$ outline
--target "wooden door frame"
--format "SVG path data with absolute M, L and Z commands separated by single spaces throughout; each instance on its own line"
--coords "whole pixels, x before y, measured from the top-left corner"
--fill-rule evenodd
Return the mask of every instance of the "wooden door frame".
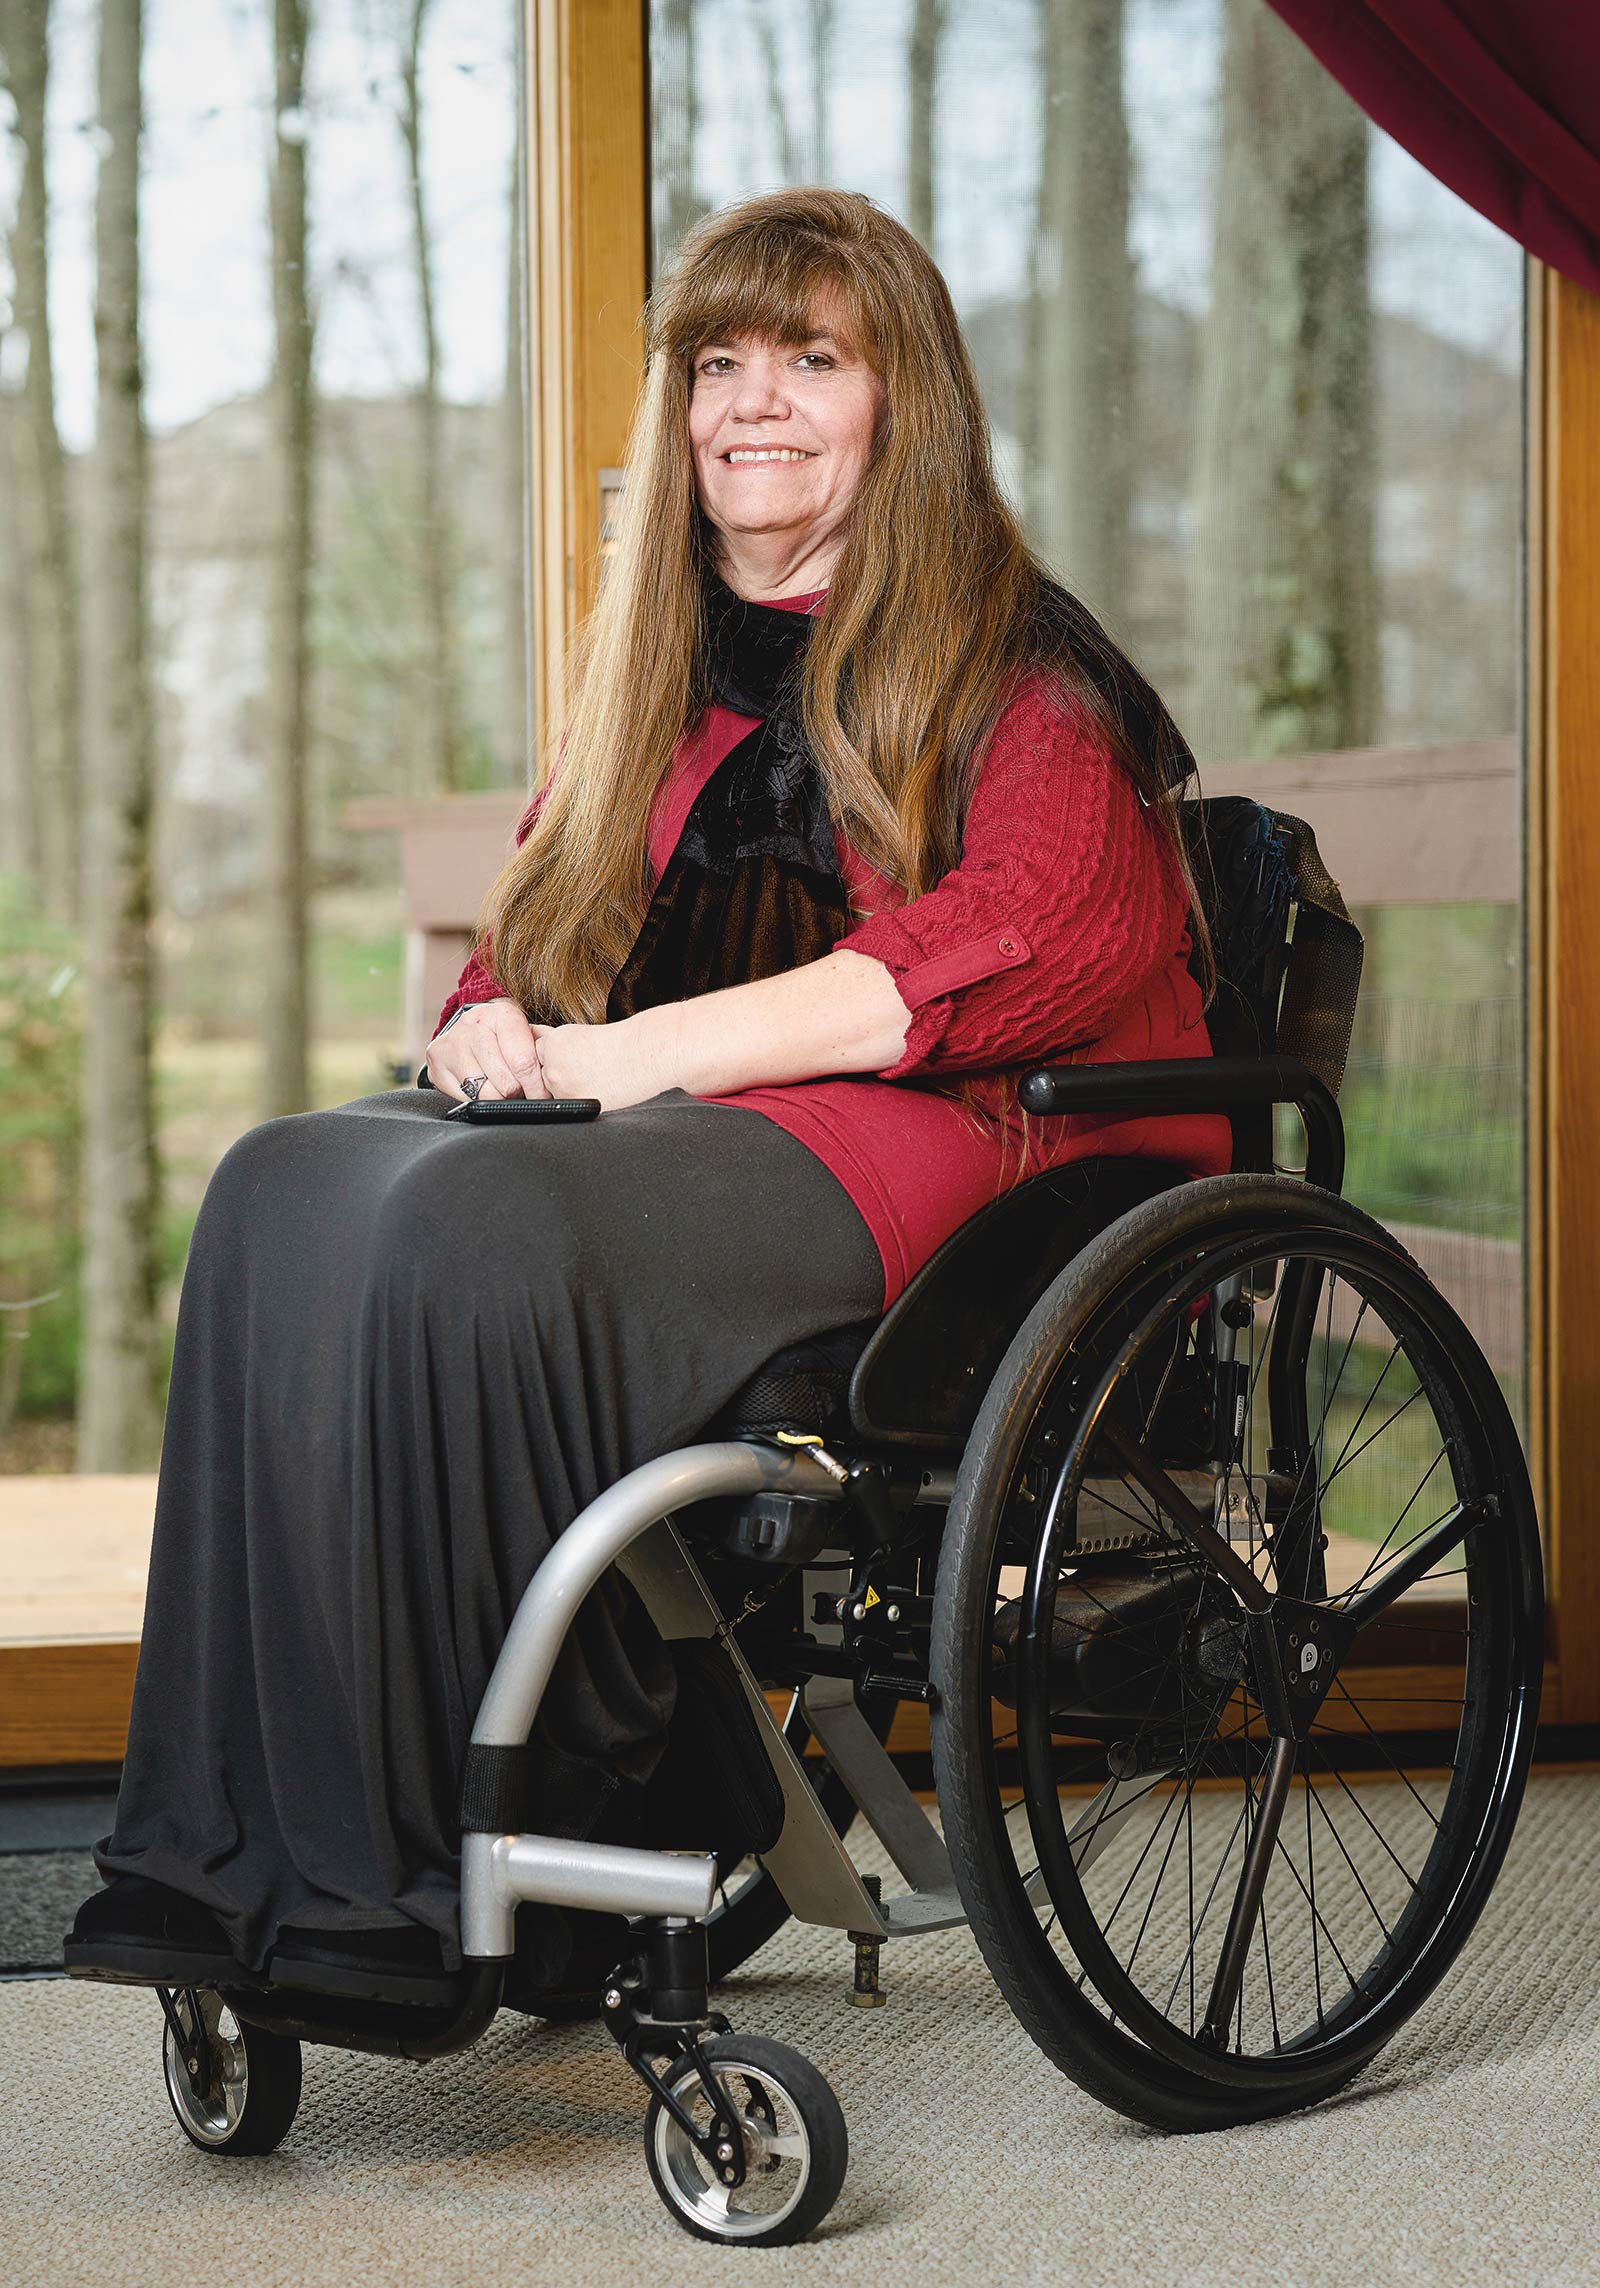
M 1530 263 L 1528 344 L 1527 727 L 1528 769 L 1527 851 L 1530 1444 L 1545 1530 L 1552 1615 L 1545 1718 L 1567 1725 L 1600 1723 L 1600 1188 L 1595 1175 L 1596 1140 L 1600 1138 L 1600 1071 L 1592 1009 L 1600 983 L 1600 663 L 1593 633 L 1600 618 L 1600 299 L 1554 272 Z
M 527 226 L 531 385 L 529 459 L 532 500 L 532 577 L 538 770 L 542 776 L 563 716 L 573 636 L 593 603 L 599 563 L 601 486 L 604 472 L 621 469 L 644 360 L 639 321 L 648 288 L 648 10 L 644 0 L 524 0 L 525 113 L 530 137 Z

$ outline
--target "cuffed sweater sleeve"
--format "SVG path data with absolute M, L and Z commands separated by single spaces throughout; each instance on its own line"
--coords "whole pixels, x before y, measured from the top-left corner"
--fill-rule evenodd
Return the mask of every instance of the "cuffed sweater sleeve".
M 1001 716 L 980 764 L 968 807 L 962 859 L 932 890 L 906 905 L 880 908 L 838 941 L 838 945 L 884 962 L 912 1016 L 901 1056 L 879 1078 L 1002 1068 L 1095 1042 L 1172 960 L 1187 930 L 1187 912 L 1176 867 L 1126 771 L 1090 718 L 1032 685 L 1023 689 Z

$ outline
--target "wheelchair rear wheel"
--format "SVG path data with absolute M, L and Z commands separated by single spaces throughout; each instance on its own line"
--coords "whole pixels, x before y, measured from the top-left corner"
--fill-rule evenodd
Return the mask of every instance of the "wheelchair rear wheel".
M 986 1961 L 1030 2035 L 1063 2070 L 1108 2104 L 1155 2127 L 1202 2130 L 1285 2112 L 1330 2093 L 1366 2064 L 1446 1974 L 1477 1919 L 1509 1842 L 1532 1749 L 1543 1648 L 1540 1551 L 1528 1477 L 1506 1403 L 1489 1366 L 1457 1316 L 1388 1234 L 1342 1200 L 1289 1179 L 1202 1180 L 1123 1216 L 1064 1273 L 1021 1330 L 993 1384 L 960 1471 L 938 1578 L 933 1643 L 935 1769 L 954 1871 Z

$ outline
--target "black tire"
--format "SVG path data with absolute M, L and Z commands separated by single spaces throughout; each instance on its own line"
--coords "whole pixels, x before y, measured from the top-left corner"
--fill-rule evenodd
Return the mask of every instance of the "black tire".
M 1542 1660 L 1542 1577 L 1532 1494 L 1505 1398 L 1457 1315 L 1379 1225 L 1336 1197 L 1284 1178 L 1232 1177 L 1199 1181 L 1129 1212 L 1070 1265 L 1015 1338 L 983 1407 L 959 1475 L 937 1579 L 931 1673 L 936 1687 L 931 1744 L 952 1867 L 983 1955 L 1019 2019 L 1047 2056 L 1091 2094 L 1142 2123 L 1171 2130 L 1212 2129 L 1295 2110 L 1331 2093 L 1361 2069 L 1444 1977 L 1469 1935 L 1509 1843 L 1531 1754 Z M 1285 1623 L 1300 1613 L 1337 1628 L 1346 1609 L 1369 1625 L 1415 1629 L 1382 1601 L 1403 1580 L 1402 1559 L 1460 1573 L 1460 1646 L 1439 1658 L 1461 1688 L 1418 1709 L 1420 1749 L 1448 1779 L 1367 1720 L 1360 1698 L 1375 1670 L 1339 1657 L 1299 1738 L 1285 1798 L 1302 1785 L 1310 1888 L 1272 1823 L 1262 1839 L 1267 1882 L 1287 1883 L 1279 1854 L 1309 1903 L 1314 2004 L 1303 1961 L 1250 1920 L 1233 1879 L 1255 1966 L 1248 2025 L 1243 1986 L 1196 1976 L 1211 1894 L 1196 1894 L 1195 1791 L 1204 1777 L 1200 1827 L 1231 1785 L 1239 1816 L 1217 1862 L 1216 1892 L 1235 1839 L 1244 1858 L 1266 1795 L 1256 1793 L 1270 1766 L 1238 1604 L 1212 1560 L 1180 1540 L 1148 1492 L 1156 1530 L 1132 1556 L 1087 1558 L 1074 1547 L 1080 1501 L 1131 1488 L 1130 1522 L 1143 1528 L 1138 1476 L 1105 1476 L 1108 1452 L 1158 1460 L 1203 1298 L 1228 1296 L 1249 1332 L 1249 1361 L 1229 1367 L 1233 1431 L 1211 1450 L 1223 1471 L 1228 1537 L 1248 1550 Z M 1351 1586 L 1329 1589 L 1317 1541 L 1373 1442 L 1366 1415 L 1397 1358 L 1387 1432 L 1422 1398 L 1403 1436 L 1431 1418 L 1441 1450 Z M 1110 1774 L 1157 1825 L 1113 1906 L 1121 1872 L 1080 1872 L 1085 1814 L 1072 1830 L 1062 1798 L 1076 1777 L 1115 1803 Z M 1342 1897 L 1361 1895 L 1341 1929 L 1358 1928 L 1373 1959 L 1337 1966 L 1348 1990 L 1328 2002 L 1323 1988 L 1324 1941 L 1337 1937 L 1318 1904 L 1313 1806 L 1348 1863 Z M 1146 1615 L 1120 1622 L 1125 1665 L 1112 1694 L 1144 1695 L 1140 1712 L 1093 1701 L 1061 1646 L 1086 1640 L 1082 1613 Z M 1293 1322 L 1295 1279 L 1280 1279 L 1256 1356 L 1261 1297 L 1272 1266 L 1324 1267 L 1306 1293 L 1327 1300 L 1327 1333 L 1312 1318 L 1295 1345 L 1286 1330 L 1280 1353 L 1299 1362 L 1281 1381 L 1260 1371 L 1272 1358 L 1278 1308 Z M 1155 1913 L 1181 1826 L 1189 1822 L 1188 1995 L 1152 1962 L 1175 1910 Z M 1344 1773 L 1393 1767 L 1429 1824 L 1402 1857 Z M 1344 1419 L 1331 1412 L 1359 1337 L 1377 1327 L 1394 1345 L 1325 1478 L 1326 1454 Z M 1306 1446 L 1296 1475 L 1279 1459 L 1255 1476 L 1257 1387 L 1264 1408 L 1290 1419 L 1297 1402 Z M 1005 1787 L 992 1713 L 999 1637 L 1017 1710 L 1016 1769 Z M 1386 1914 L 1355 1813 L 1372 1829 L 1407 1886 Z M 1440 1461 L 1445 1513 L 1390 1546 Z M 1193 1681 L 1230 1631 L 1210 1704 Z M 1002 1563 L 1026 1565 L 1024 1593 L 1001 1604 Z M 1323 1397 L 1313 1439 L 1306 1388 L 1320 1361 Z M 1269 1490 L 1291 1476 L 1287 1509 L 1268 1520 Z M 1312 2023 L 1279 2025 L 1279 1989 Z M 1140 1873 L 1173 1805 L 1170 1838 Z M 1323 1795 L 1329 1773 L 1357 1808 Z M 1112 1928 L 1137 1883 L 1121 1937 Z
M 191 2078 L 179 2050 L 170 2018 L 164 2028 L 163 2067 L 169 2101 L 183 2134 L 201 2151 L 225 2157 L 261 2156 L 276 2150 L 295 2120 L 302 2089 L 301 2049 L 296 2039 L 240 2021 L 216 1990 L 185 1988 L 170 1994 L 171 2008 L 185 2037 L 193 2029 L 197 2004 L 208 2045 L 199 2088 Z
M 804 2239 L 830 2211 L 842 2187 L 848 2166 L 848 2132 L 836 2096 L 816 2066 L 786 2045 L 756 2036 L 726 2036 L 703 2047 L 714 2080 L 729 2091 L 732 2105 L 744 2124 L 746 2183 L 730 2194 L 715 2183 L 710 2170 L 657 2096 L 651 2100 L 645 2131 L 646 2158 L 653 2184 L 675 2222 L 696 2237 L 724 2245 L 782 2246 Z M 709 2120 L 710 2109 L 692 2060 L 679 2059 L 665 2077 L 667 2087 L 696 2118 Z

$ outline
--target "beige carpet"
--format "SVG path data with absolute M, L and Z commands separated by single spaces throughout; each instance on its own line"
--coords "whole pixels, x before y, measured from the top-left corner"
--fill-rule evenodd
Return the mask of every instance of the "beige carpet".
M 1444 1991 L 1348 2096 L 1309 2116 L 1206 2139 L 1163 2139 L 1122 2123 L 1057 2075 L 1019 2034 L 964 1932 L 886 1950 L 887 2010 L 861 2015 L 844 2005 L 849 1949 L 836 1937 L 791 1930 L 723 1998 L 737 2026 L 793 2041 L 829 2073 L 849 2117 L 853 2161 L 843 2197 L 818 2238 L 800 2249 L 764 2253 L 700 2247 L 674 2228 L 649 2186 L 640 2143 L 644 2096 L 592 2028 L 550 2030 L 504 2015 L 474 2052 L 428 2067 L 309 2050 L 303 2108 L 288 2143 L 266 2162 L 208 2161 L 181 2140 L 161 2090 L 158 2011 L 151 1996 L 51 1982 L 0 1986 L 0 2282 L 19 2288 L 168 2288 L 189 2277 L 245 2288 L 455 2287 L 671 2288 L 740 2274 L 771 2283 L 1071 2283 L 1073 2288 L 1489 2288 L 1598 2288 L 1600 2276 L 1600 1776 L 1561 1776 L 1535 1782 L 1508 1870 L 1464 1962 Z

